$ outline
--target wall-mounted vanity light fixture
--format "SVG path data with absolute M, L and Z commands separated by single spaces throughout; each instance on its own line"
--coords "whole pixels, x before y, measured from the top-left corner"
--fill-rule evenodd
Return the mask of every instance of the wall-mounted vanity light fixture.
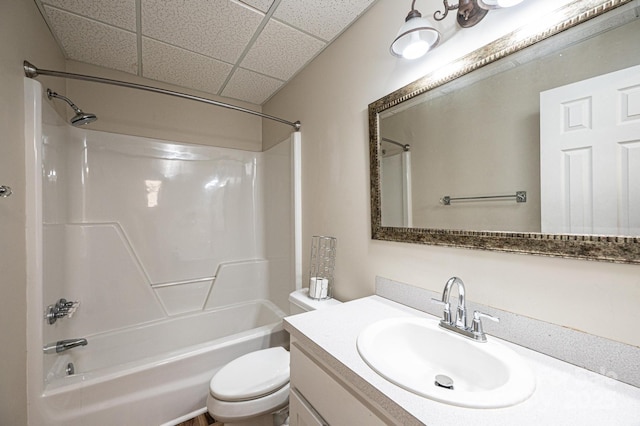
M 440 37 L 439 31 L 435 29 L 429 20 L 422 17 L 421 13 L 415 9 L 415 4 L 416 0 L 412 1 L 411 9 L 399 31 L 397 36 L 392 43 L 390 49 L 392 55 L 409 59 L 416 59 L 422 56 L 438 44 Z
M 411 9 L 390 48 L 391 53 L 395 56 L 410 59 L 416 59 L 422 56 L 437 45 L 440 39 L 440 33 L 415 7 L 416 0 L 412 0 Z M 463 28 L 471 27 L 482 20 L 489 10 L 514 6 L 522 2 L 524 0 L 460 0 L 458 4 L 450 5 L 448 0 L 443 0 L 444 12 L 437 10 L 432 17 L 439 22 L 448 16 L 449 11 L 457 10 L 457 23 Z

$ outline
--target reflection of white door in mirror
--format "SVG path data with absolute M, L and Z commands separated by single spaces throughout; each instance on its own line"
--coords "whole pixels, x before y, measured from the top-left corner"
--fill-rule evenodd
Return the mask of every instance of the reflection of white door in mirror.
M 610 235 L 640 236 L 640 65 L 546 91 L 540 94 L 541 213 L 543 233 L 597 234 Z
M 411 176 L 411 163 L 409 151 L 405 151 L 383 156 L 381 163 L 381 175 L 383 175 L 381 190 L 381 202 L 383 226 L 396 227 L 412 227 L 412 221 Z

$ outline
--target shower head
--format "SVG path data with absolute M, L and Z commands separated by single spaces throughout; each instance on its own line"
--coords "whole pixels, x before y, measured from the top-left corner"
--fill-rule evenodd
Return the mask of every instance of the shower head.
M 91 123 L 97 120 L 97 116 L 95 114 L 89 113 L 85 113 L 81 111 L 80 111 L 72 118 L 71 118 L 70 122 L 72 125 L 77 127 Z
M 48 89 L 47 90 L 47 95 L 48 99 L 55 98 L 61 99 L 68 103 L 70 107 L 74 110 L 76 114 L 70 121 L 71 124 L 76 127 L 88 124 L 92 122 L 97 120 L 97 115 L 90 113 L 85 113 L 74 104 L 71 100 Z

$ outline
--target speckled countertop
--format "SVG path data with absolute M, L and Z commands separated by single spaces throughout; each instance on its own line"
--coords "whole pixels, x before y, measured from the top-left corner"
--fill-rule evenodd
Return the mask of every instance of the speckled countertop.
M 626 425 L 640 426 L 640 388 L 634 387 L 491 336 L 488 338 L 498 340 L 525 358 L 533 369 L 537 381 L 535 393 L 527 400 L 514 406 L 500 409 L 474 409 L 453 406 L 436 402 L 409 392 L 389 382 L 377 374 L 360 358 L 356 346 L 357 335 L 368 325 L 386 318 L 414 316 L 436 318 L 430 315 L 377 296 L 371 296 L 328 308 L 285 318 L 285 329 L 312 353 L 331 367 L 348 383 L 357 389 L 385 411 L 401 425 L 489 425 L 493 426 L 556 425 L 568 426 L 575 425 Z

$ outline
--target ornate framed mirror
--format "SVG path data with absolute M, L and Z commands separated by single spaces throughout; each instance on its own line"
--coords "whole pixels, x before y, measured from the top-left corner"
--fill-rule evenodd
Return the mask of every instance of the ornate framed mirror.
M 640 47 L 640 3 L 636 0 L 579 0 L 558 9 L 542 23 L 532 23 L 370 104 L 369 112 L 372 239 L 596 260 L 640 264 Z M 605 80 L 617 83 L 612 103 L 600 106 L 597 96 L 574 90 L 592 90 Z M 614 138 L 598 128 L 600 110 L 617 112 L 612 121 L 623 127 Z M 602 139 L 615 139 L 606 155 L 597 149 Z M 613 166 L 593 165 L 606 156 Z M 595 142 L 584 143 L 590 136 Z

